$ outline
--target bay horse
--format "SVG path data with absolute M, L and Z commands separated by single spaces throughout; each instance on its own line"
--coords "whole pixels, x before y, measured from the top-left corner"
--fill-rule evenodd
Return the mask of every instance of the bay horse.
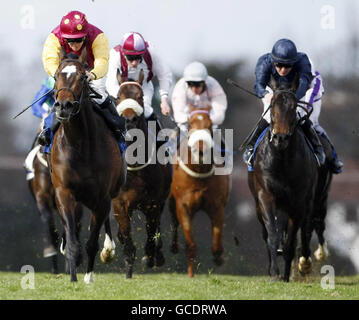
M 114 249 L 114 244 L 109 226 L 109 214 L 111 207 L 111 199 L 117 195 L 126 178 L 126 167 L 116 140 L 102 117 L 95 112 L 90 96 L 91 89 L 86 78 L 86 66 L 87 54 L 85 48 L 77 59 L 68 58 L 62 49 L 60 56 L 60 63 L 55 75 L 55 101 L 54 108 L 56 116 L 61 124 L 54 137 L 51 153 L 51 174 L 57 206 L 66 235 L 60 249 L 65 252 L 70 271 L 71 281 L 77 281 L 76 268 L 81 263 L 81 251 L 77 228 L 80 218 L 76 213 L 76 207 L 80 202 L 91 210 L 90 236 L 86 246 L 88 261 L 87 271 L 84 279 L 85 283 L 94 282 L 94 265 L 96 254 L 98 250 L 98 238 L 101 227 L 105 222 L 106 236 L 104 246 L 105 254 L 111 254 Z
M 155 266 L 160 267 L 166 262 L 162 252 L 162 245 L 160 225 L 162 212 L 169 193 L 172 179 L 172 167 L 171 163 L 162 164 L 155 159 L 156 154 L 156 138 L 151 131 L 144 116 L 144 107 L 142 86 L 143 76 L 143 72 L 141 72 L 138 81 L 124 81 L 119 72 L 117 77 L 120 87 L 117 98 L 117 109 L 119 113 L 125 120 L 125 124 L 127 135 L 126 143 L 128 147 L 127 152 L 133 143 L 139 143 L 145 156 L 142 162 L 135 160 L 134 163 L 127 164 L 127 176 L 126 183 L 122 186 L 118 195 L 113 201 L 114 215 L 119 225 L 118 236 L 119 241 L 124 245 L 124 253 L 126 269 L 126 278 L 132 278 L 136 249 L 131 234 L 131 223 L 132 215 L 135 210 L 139 210 L 145 215 L 147 238 L 145 246 L 145 254 L 141 261 L 149 268 Z M 132 130 L 143 133 L 142 137 L 143 141 L 138 136 L 136 142 L 131 142 L 135 139 L 131 134 Z M 148 138 L 151 136 L 152 140 Z
M 171 248 L 172 253 L 178 253 L 178 225 L 181 224 L 185 239 L 186 245 L 186 253 L 188 265 L 187 272 L 189 277 L 194 277 L 194 261 L 196 254 L 196 244 L 194 238 L 193 219 L 196 213 L 201 210 L 205 211 L 211 221 L 212 233 L 212 251 L 214 263 L 219 266 L 223 264 L 223 235 L 224 213 L 228 199 L 230 190 L 230 177 L 228 174 L 224 175 L 215 175 L 215 165 L 212 158 L 205 158 L 211 155 L 213 150 L 212 127 L 212 123 L 209 114 L 211 107 L 197 108 L 190 106 L 189 127 L 189 134 L 188 139 L 183 139 L 180 145 L 179 152 L 174 157 L 174 171 L 169 200 L 169 207 L 172 217 L 172 231 L 173 229 Z
M 313 221 L 326 201 L 326 192 L 325 183 L 320 183 L 321 179 L 316 160 L 298 122 L 304 119 L 297 119 L 297 111 L 298 101 L 295 96 L 298 83 L 296 78 L 290 88 L 278 86 L 272 80 L 272 87 L 274 91 L 270 109 L 271 123 L 257 147 L 253 166 L 254 172 L 248 172 L 248 184 L 255 201 L 257 217 L 262 226 L 262 235 L 267 247 L 269 259 L 269 273 L 271 281 L 280 280 L 280 274 L 277 259 L 280 244 L 283 243 L 283 255 L 285 262 L 284 281 L 289 282 L 291 263 L 295 254 L 295 250 L 297 231 L 301 228 L 301 255 L 298 266 L 300 271 L 305 274 L 311 272 L 310 246 L 309 248 L 311 234 L 313 230 Z M 318 202 L 319 197 L 323 202 Z
M 58 270 L 57 256 L 58 250 L 58 242 L 59 236 L 57 232 L 54 219 L 58 214 L 55 199 L 54 189 L 53 188 L 46 158 L 41 152 L 40 145 L 34 146 L 36 148 L 33 152 L 37 152 L 34 156 L 32 165 L 34 173 L 34 177 L 30 180 L 28 182 L 31 193 L 35 201 L 42 223 L 42 237 L 44 246 L 43 253 L 43 258 L 51 258 L 51 269 L 52 273 L 57 274 Z

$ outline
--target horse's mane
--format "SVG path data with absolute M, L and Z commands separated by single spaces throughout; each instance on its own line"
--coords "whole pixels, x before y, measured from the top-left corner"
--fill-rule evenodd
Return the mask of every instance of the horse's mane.
M 72 52 L 68 52 L 70 53 L 66 53 L 65 58 L 66 59 L 72 59 L 76 60 L 80 57 L 78 55 Z

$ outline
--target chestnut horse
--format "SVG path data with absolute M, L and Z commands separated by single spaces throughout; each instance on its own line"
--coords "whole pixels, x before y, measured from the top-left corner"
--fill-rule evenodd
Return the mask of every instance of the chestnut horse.
M 124 117 L 127 133 L 127 137 L 126 141 L 128 148 L 126 152 L 136 143 L 142 149 L 144 156 L 143 161 L 138 161 L 134 158 L 134 163 L 127 164 L 127 176 L 126 183 L 122 186 L 119 194 L 113 201 L 114 215 L 119 225 L 118 237 L 120 242 L 124 245 L 124 252 L 126 268 L 126 278 L 132 278 L 136 249 L 131 236 L 131 218 L 134 211 L 139 210 L 145 215 L 146 221 L 147 240 L 145 246 L 145 254 L 141 261 L 149 268 L 155 266 L 160 267 L 165 263 L 165 259 L 161 250 L 162 244 L 160 226 L 161 215 L 166 201 L 169 194 L 172 177 L 172 166 L 170 163 L 162 164 L 155 160 L 156 154 L 156 138 L 151 131 L 144 116 L 144 110 L 143 93 L 141 85 L 143 80 L 143 72 L 141 72 L 139 82 L 131 81 L 124 81 L 118 73 L 118 80 L 120 84 L 117 101 L 118 103 L 117 110 Z M 131 132 L 136 131 L 142 133 L 140 138 L 137 135 L 135 142 L 130 142 L 135 139 Z M 137 151 L 137 156 L 142 152 Z M 128 160 L 128 154 L 126 154 L 126 160 Z M 148 138 L 151 136 L 152 140 Z
M 102 117 L 95 112 L 90 97 L 90 88 L 85 75 L 86 50 L 83 51 L 78 59 L 66 58 L 62 50 L 60 58 L 60 64 L 55 74 L 55 100 L 54 109 L 57 117 L 61 124 L 54 137 L 51 155 L 52 179 L 58 209 L 66 236 L 60 248 L 65 251 L 70 271 L 71 281 L 77 281 L 76 268 L 81 261 L 81 252 L 77 229 L 80 218 L 76 213 L 76 206 L 80 203 L 89 208 L 92 214 L 89 239 L 86 245 L 86 249 L 88 257 L 88 266 L 84 281 L 88 283 L 94 281 L 94 263 L 96 254 L 98 250 L 98 240 L 100 229 L 104 222 L 106 228 L 105 253 L 112 254 L 114 244 L 109 227 L 109 214 L 111 207 L 111 199 L 117 195 L 121 186 L 125 182 L 126 174 L 126 169 L 116 140 Z
M 169 199 L 169 206 L 172 216 L 172 224 L 173 232 L 171 250 L 174 254 L 178 252 L 178 239 L 177 230 L 180 221 L 184 233 L 186 245 L 186 253 L 188 264 L 188 277 L 194 277 L 194 261 L 196 254 L 196 244 L 194 239 L 193 220 L 196 213 L 200 210 L 204 210 L 211 220 L 213 242 L 212 247 L 212 252 L 214 259 L 214 263 L 219 266 L 223 264 L 223 243 L 222 239 L 223 235 L 224 213 L 225 207 L 227 203 L 230 190 L 230 175 L 216 175 L 214 162 L 211 157 L 213 149 L 212 128 L 212 123 L 209 116 L 210 106 L 203 108 L 194 108 L 190 105 L 189 128 L 189 134 L 188 139 L 184 139 L 180 146 L 180 153 L 175 154 L 174 165 L 174 172 Z M 182 159 L 184 155 L 187 159 Z
M 294 257 L 297 231 L 301 228 L 301 255 L 298 266 L 301 273 L 308 273 L 311 269 L 310 249 L 309 245 L 313 227 L 313 221 L 326 211 L 326 204 L 329 181 L 327 177 L 328 169 L 318 169 L 316 159 L 309 145 L 299 124 L 302 119 L 297 119 L 297 111 L 298 101 L 294 95 L 298 84 L 294 80 L 291 88 L 276 87 L 272 82 L 274 93 L 271 104 L 271 123 L 257 147 L 253 167 L 254 171 L 248 173 L 248 184 L 255 201 L 257 216 L 262 226 L 262 232 L 263 238 L 266 243 L 269 259 L 269 274 L 272 281 L 279 280 L 280 271 L 277 262 L 278 248 L 283 243 L 283 255 L 285 262 L 284 280 L 288 282 L 290 276 L 291 264 Z

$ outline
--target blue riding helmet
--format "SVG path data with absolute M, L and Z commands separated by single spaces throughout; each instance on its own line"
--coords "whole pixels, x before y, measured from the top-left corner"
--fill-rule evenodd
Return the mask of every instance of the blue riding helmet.
M 278 63 L 287 64 L 294 64 L 297 60 L 297 49 L 295 45 L 291 40 L 287 39 L 279 39 L 274 45 L 271 54 L 274 61 L 274 62 Z

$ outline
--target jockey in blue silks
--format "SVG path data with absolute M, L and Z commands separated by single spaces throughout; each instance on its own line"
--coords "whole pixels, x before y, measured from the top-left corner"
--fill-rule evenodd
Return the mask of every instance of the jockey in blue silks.
M 272 77 L 277 84 L 291 84 L 297 74 L 299 75 L 299 85 L 295 95 L 297 99 L 312 104 L 313 110 L 309 119 L 300 125 L 313 146 L 314 151 L 321 166 L 325 161 L 325 155 L 323 147 L 319 139 L 318 134 L 322 135 L 330 143 L 332 150 L 332 160 L 330 164 L 333 173 L 341 173 L 343 164 L 338 158 L 334 147 L 325 131 L 319 124 L 318 120 L 321 109 L 321 99 L 324 92 L 323 83 L 320 73 L 314 69 L 313 64 L 305 53 L 298 52 L 294 43 L 288 39 L 280 39 L 274 45 L 271 53 L 264 54 L 258 60 L 255 71 L 256 80 L 254 88 L 257 96 L 261 98 L 264 105 L 264 110 L 267 110 L 271 102 L 273 95 L 270 82 Z M 258 124 L 251 136 L 243 156 L 244 161 L 249 165 L 251 164 L 254 146 L 257 140 L 260 135 L 270 122 L 270 112 L 268 111 Z M 299 108 L 298 112 L 303 116 L 305 111 Z
M 45 122 L 52 120 L 52 115 L 50 118 L 49 113 L 51 116 L 51 109 L 54 103 L 53 91 L 49 92 L 55 85 L 55 81 L 53 77 L 48 76 L 42 83 L 40 90 L 36 94 L 33 100 L 33 105 L 32 103 L 31 108 L 33 115 L 43 120 L 41 121 L 40 130 Z M 28 180 L 34 179 L 34 174 L 33 161 L 36 154 L 38 150 L 35 146 L 37 138 L 37 134 L 36 137 L 26 158 L 24 163 L 24 167 L 27 173 L 26 178 Z M 42 98 L 38 100 L 41 96 Z
M 53 78 L 49 76 L 42 82 L 42 85 L 40 89 L 36 94 L 33 100 L 34 102 L 42 96 L 43 96 L 42 98 L 31 106 L 33 115 L 41 119 L 45 119 L 48 114 L 54 103 L 54 100 L 53 93 L 48 93 L 48 94 L 44 96 L 43 95 L 47 92 L 54 88 L 55 83 L 54 78 Z

